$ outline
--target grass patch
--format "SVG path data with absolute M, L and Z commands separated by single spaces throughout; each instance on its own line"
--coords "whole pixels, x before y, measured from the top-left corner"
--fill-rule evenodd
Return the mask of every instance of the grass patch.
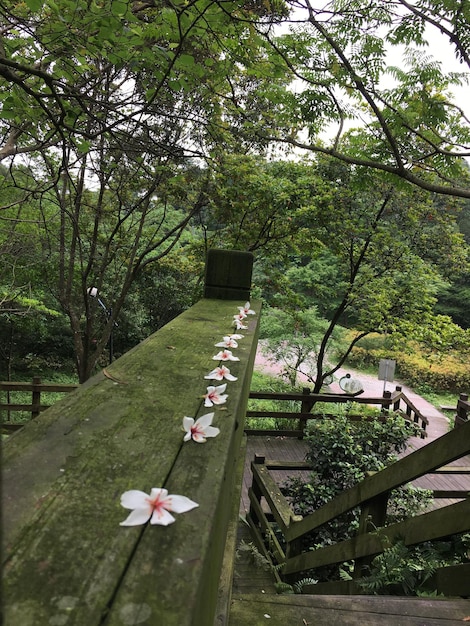
M 24 391 L 9 391 L 0 390 L 0 403 L 5 404 L 15 404 L 28 405 L 32 404 L 32 392 Z M 77 384 L 78 382 L 76 375 L 63 372 L 51 371 L 44 371 L 40 377 L 42 383 L 67 384 Z M 31 420 L 31 411 L 3 410 L 0 413 L 0 423 L 24 424 Z M 41 392 L 40 404 L 52 406 L 56 402 L 64 397 L 64 393 L 60 392 Z M 21 372 L 12 375 L 12 381 L 17 382 L 32 383 L 33 376 Z

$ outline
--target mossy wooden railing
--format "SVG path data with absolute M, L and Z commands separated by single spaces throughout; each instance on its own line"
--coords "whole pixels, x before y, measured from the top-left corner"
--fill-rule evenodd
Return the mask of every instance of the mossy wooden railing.
M 360 576 L 362 566 L 374 556 L 382 552 L 389 543 L 401 537 L 407 547 L 428 541 L 442 539 L 454 534 L 470 531 L 470 494 L 466 492 L 447 494 L 447 497 L 462 498 L 458 502 L 409 519 L 403 522 L 384 526 L 388 498 L 390 491 L 419 477 L 438 470 L 445 471 L 446 465 L 470 453 L 470 422 L 466 422 L 445 435 L 421 448 L 344 492 L 310 515 L 303 518 L 294 514 L 282 492 L 270 475 L 269 469 L 285 469 L 285 465 L 258 458 L 252 464 L 253 484 L 249 491 L 250 509 L 247 518 L 259 546 L 268 550 L 284 580 L 290 581 L 304 577 L 309 570 L 324 566 L 338 564 L 351 560 L 355 560 L 355 576 Z M 311 550 L 306 539 L 310 533 L 330 521 L 355 508 L 361 508 L 361 518 L 358 534 L 350 539 L 330 546 Z M 437 571 L 435 582 L 438 592 L 448 595 L 470 596 L 470 562 Z M 338 581 L 305 587 L 305 593 L 357 593 L 360 588 L 353 582 Z M 289 463 L 288 469 L 306 469 L 306 464 Z
M 205 409 L 202 398 L 207 386 L 223 384 L 203 378 L 219 364 L 212 358 L 221 350 L 213 345 L 234 331 L 233 317 L 245 303 L 245 291 L 232 289 L 228 296 L 241 300 L 204 299 L 106 368 L 108 376 L 101 373 L 80 386 L 8 439 L 3 449 L 3 549 L 4 563 L 3 596 L 4 626 L 95 626 L 100 625 L 211 626 L 217 609 L 220 571 L 234 495 L 234 477 L 239 459 L 246 407 L 256 349 L 259 315 L 249 315 L 236 354 L 241 360 L 227 364 L 237 381 L 228 382 L 226 404 Z M 122 528 L 119 524 L 130 512 L 120 507 L 120 495 L 133 488 L 149 493 L 152 487 L 164 487 L 170 493 L 184 495 L 198 503 L 199 507 L 178 516 L 171 526 L 148 525 Z M 196 417 L 215 411 L 214 423 L 221 433 L 203 444 L 183 441 L 182 416 Z M 259 303 L 250 303 L 259 314 Z
M 315 413 L 313 409 L 317 403 L 335 404 L 343 404 L 375 406 L 382 412 L 367 418 L 363 414 L 355 413 L 353 407 L 348 414 L 348 420 L 361 420 L 368 419 L 373 420 L 386 421 L 390 411 L 400 412 L 404 418 L 419 425 L 421 429 L 421 438 L 425 439 L 428 420 L 403 392 L 401 386 L 397 386 L 393 392 L 385 391 L 383 397 L 368 397 L 329 393 L 313 394 L 309 388 L 304 388 L 302 393 L 276 392 L 250 392 L 249 400 L 273 400 L 285 402 L 289 401 L 298 403 L 300 411 L 280 411 L 251 409 L 247 411 L 247 418 L 274 418 L 278 420 L 297 420 L 297 428 L 279 428 L 275 430 L 263 429 L 245 429 L 249 436 L 262 435 L 289 436 L 303 438 L 308 420 L 336 416 L 325 411 Z

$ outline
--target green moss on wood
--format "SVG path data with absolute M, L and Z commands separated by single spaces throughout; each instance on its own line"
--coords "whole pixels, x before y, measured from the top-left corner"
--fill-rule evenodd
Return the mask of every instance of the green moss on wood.
M 202 624 L 216 604 L 207 597 L 216 590 L 230 506 L 234 463 L 238 452 L 255 351 L 258 316 L 249 319 L 250 327 L 236 352 L 241 361 L 228 364 L 237 381 L 228 384 L 229 401 L 220 408 L 204 409 L 201 397 L 210 383 L 204 376 L 218 364 L 211 358 L 219 350 L 213 345 L 232 330 L 231 321 L 237 310 L 234 302 L 202 301 L 106 368 L 119 384 L 101 374 L 71 393 L 10 439 L 4 453 L 5 567 L 4 593 L 7 603 L 7 626 L 58 623 L 67 616 L 67 625 L 98 624 L 107 613 L 109 624 L 141 623 L 173 625 Z M 189 496 L 201 506 L 179 517 L 176 523 L 166 528 L 158 526 L 123 528 L 118 525 L 128 514 L 119 504 L 120 494 L 127 489 L 149 490 L 163 485 L 172 492 Z M 222 434 L 203 445 L 183 441 L 182 416 L 197 417 L 214 409 L 215 421 Z

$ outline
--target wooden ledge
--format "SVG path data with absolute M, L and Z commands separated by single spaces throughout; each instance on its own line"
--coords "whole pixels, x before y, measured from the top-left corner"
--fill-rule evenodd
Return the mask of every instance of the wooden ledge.
M 243 433 L 244 419 L 256 349 L 259 315 L 247 317 L 248 328 L 235 351 L 241 361 L 227 364 L 238 380 L 227 384 L 228 403 L 215 408 L 204 408 L 202 396 L 207 386 L 223 384 L 203 377 L 219 364 L 211 358 L 220 350 L 213 345 L 234 330 L 232 320 L 242 302 L 204 299 L 106 368 L 112 379 L 101 373 L 65 397 L 10 438 L 4 446 L 3 457 L 4 588 L 5 626 L 77 625 L 158 624 L 166 626 L 207 626 L 213 618 L 233 488 L 233 479 Z M 200 504 L 198 508 L 177 517 L 177 522 L 167 527 L 149 525 L 126 528 L 118 525 L 130 513 L 120 506 L 120 494 L 134 488 L 149 493 L 152 487 L 165 487 L 171 493 L 185 495 Z M 221 429 L 220 435 L 204 444 L 183 443 L 182 416 L 196 417 L 215 411 L 214 425 Z M 259 302 L 251 305 L 259 313 Z

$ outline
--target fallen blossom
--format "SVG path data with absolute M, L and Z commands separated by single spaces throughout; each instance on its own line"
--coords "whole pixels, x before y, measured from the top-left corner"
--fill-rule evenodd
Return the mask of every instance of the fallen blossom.
M 134 526 L 144 524 L 150 519 L 150 524 L 167 526 L 176 520 L 169 512 L 182 513 L 192 510 L 200 505 L 185 496 L 177 495 L 169 495 L 167 489 L 157 488 L 152 488 L 149 495 L 139 490 L 130 490 L 123 493 L 121 497 L 121 505 L 127 509 L 134 509 L 124 521 L 119 524 L 122 526 Z
M 236 381 L 237 377 L 233 376 L 230 372 L 230 369 L 223 365 L 216 368 L 211 371 L 208 375 L 204 376 L 205 379 L 212 380 L 221 380 L 225 379 L 231 381 Z
M 239 316 L 234 316 L 233 324 L 236 328 L 238 330 L 244 330 L 248 329 L 248 326 L 244 325 L 242 320 L 243 318 L 240 319 Z
M 226 383 L 217 387 L 213 386 L 207 386 L 207 393 L 203 396 L 205 400 L 204 406 L 208 407 L 225 403 L 228 396 L 227 394 L 224 394 L 227 385 Z
M 238 344 L 236 340 L 231 336 L 224 336 L 222 341 L 215 344 L 216 347 L 233 348 L 237 348 Z
M 246 317 L 246 315 L 252 315 L 256 314 L 256 312 L 250 308 L 250 303 L 248 300 L 243 307 L 238 307 L 240 313 L 244 313 Z
M 237 361 L 241 360 L 238 357 L 234 356 L 230 350 L 223 350 L 219 352 L 219 353 L 212 357 L 214 359 L 212 360 L 231 361 Z
M 244 338 L 244 335 L 236 333 L 234 333 L 229 335 L 230 338 L 235 340 L 239 340 Z
M 186 432 L 184 437 L 184 441 L 188 441 L 191 439 L 198 443 L 205 443 L 206 438 L 216 437 L 220 432 L 218 428 L 211 426 L 214 415 L 214 413 L 209 413 L 202 416 L 195 421 L 194 418 L 185 416 L 183 419 L 183 428 Z

